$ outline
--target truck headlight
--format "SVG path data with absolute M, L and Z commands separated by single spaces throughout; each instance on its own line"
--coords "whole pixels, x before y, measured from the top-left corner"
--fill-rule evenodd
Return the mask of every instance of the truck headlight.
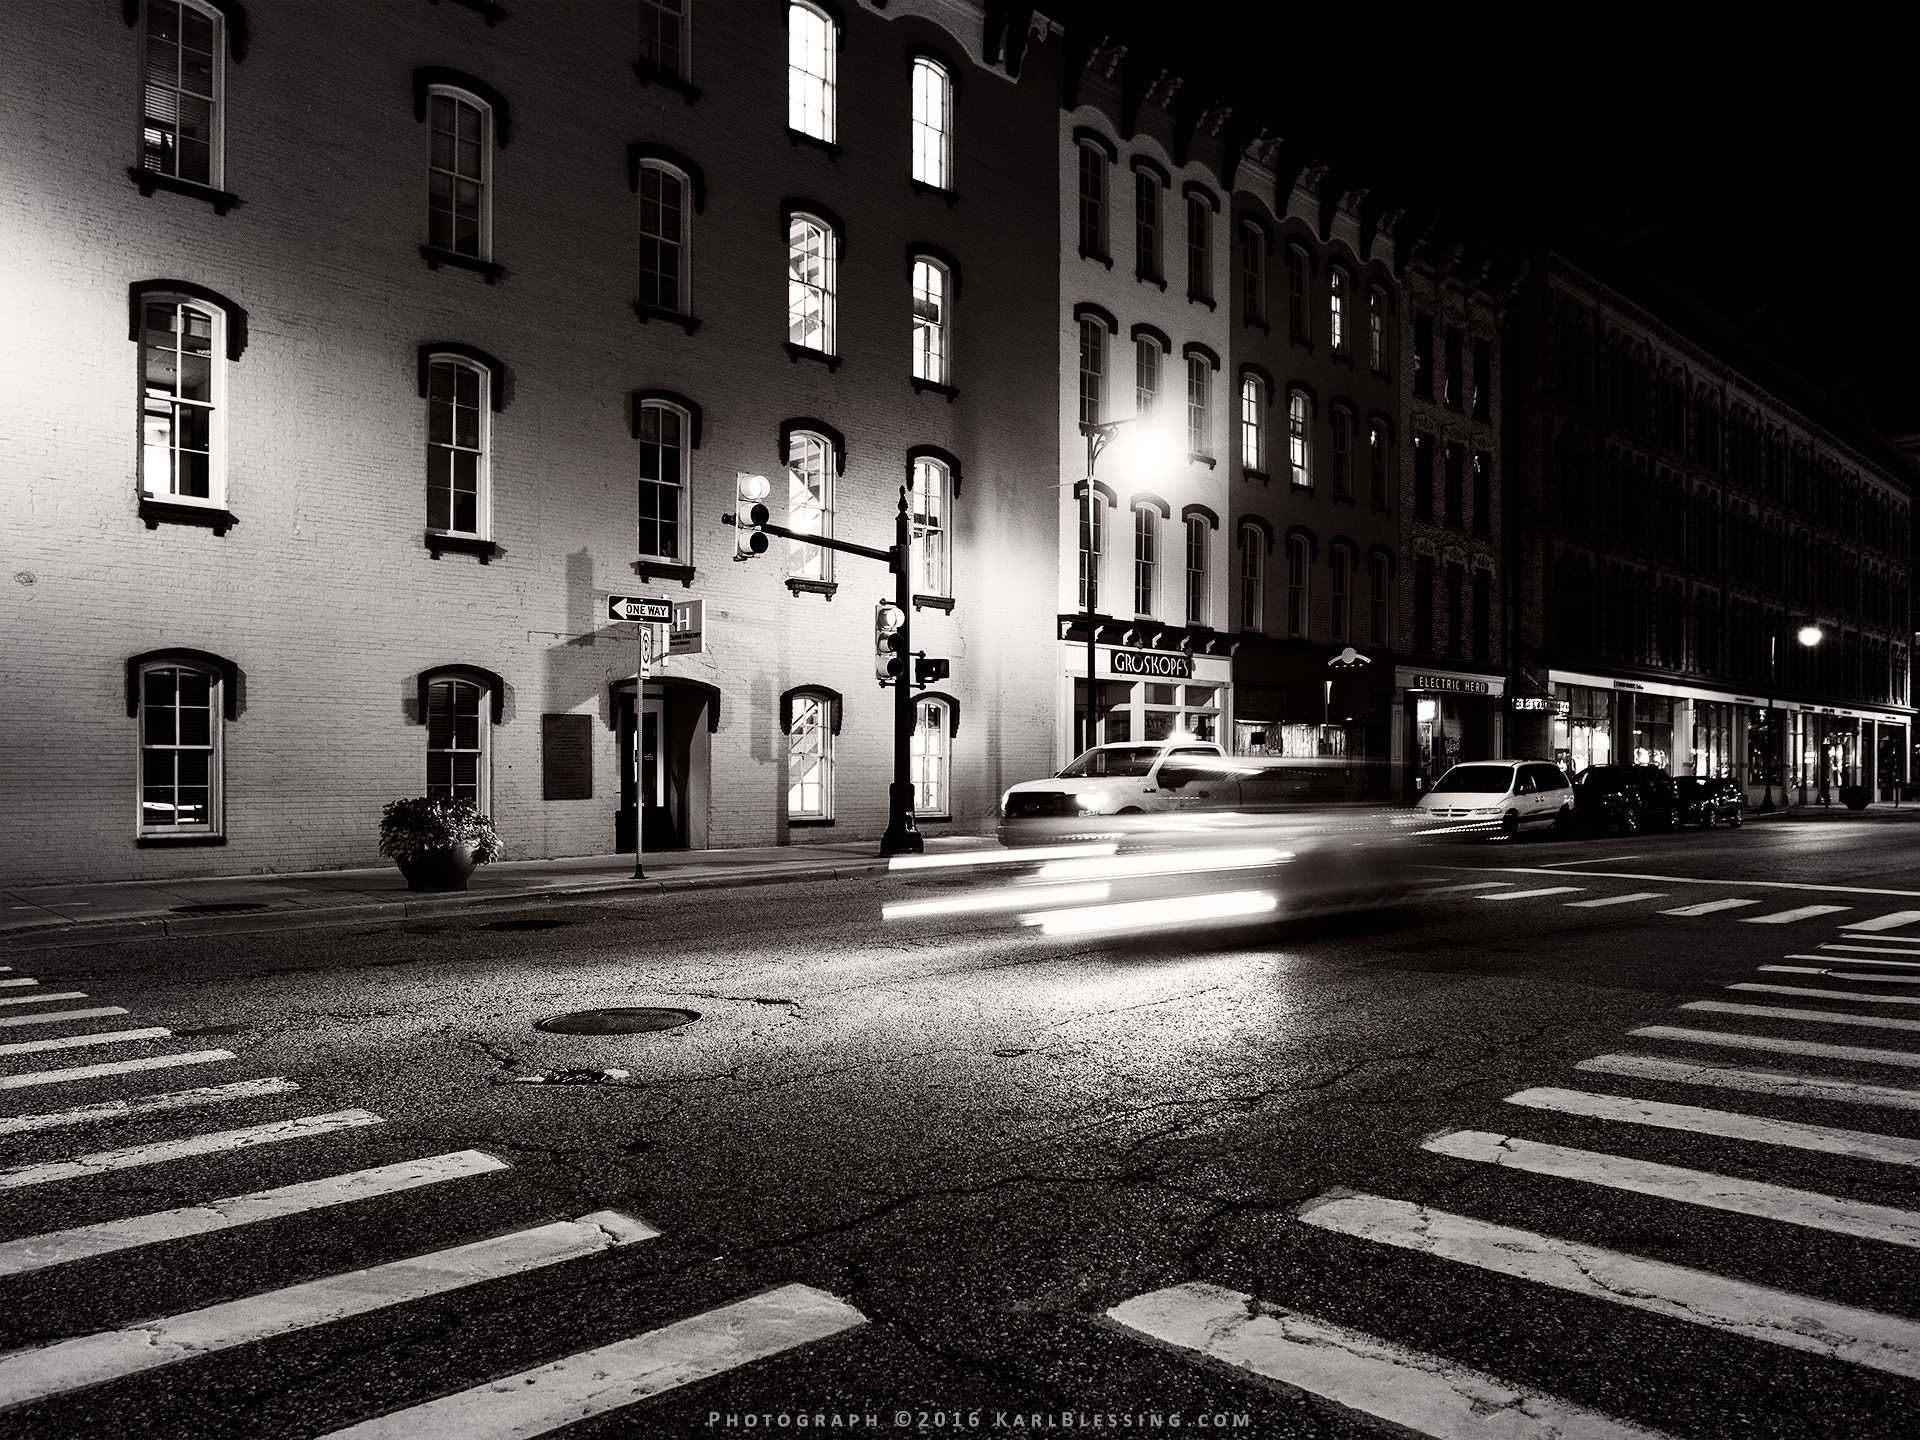
M 1101 803 L 1101 797 L 1094 795 L 1080 795 L 1075 797 L 1074 803 L 1077 811 L 1081 814 L 1098 813 Z

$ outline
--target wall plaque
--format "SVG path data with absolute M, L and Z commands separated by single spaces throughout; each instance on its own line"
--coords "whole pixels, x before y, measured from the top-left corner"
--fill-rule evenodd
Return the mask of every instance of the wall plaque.
M 542 783 L 544 800 L 583 800 L 592 798 L 592 716 L 571 713 L 542 715 Z

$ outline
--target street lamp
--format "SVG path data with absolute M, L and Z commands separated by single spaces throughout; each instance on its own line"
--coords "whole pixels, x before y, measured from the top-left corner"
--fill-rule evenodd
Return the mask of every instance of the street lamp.
M 1096 461 L 1120 433 L 1121 428 L 1152 417 L 1147 413 L 1106 422 L 1081 424 L 1087 443 L 1085 479 L 1076 487 L 1076 492 L 1087 508 L 1087 566 L 1085 602 L 1081 617 L 1086 627 L 1087 670 L 1087 699 L 1082 750 L 1092 749 L 1097 689 L 1097 642 L 1098 573 L 1092 533 Z M 1144 427 L 1134 433 L 1122 447 L 1134 479 L 1146 479 L 1169 470 L 1177 457 L 1172 437 L 1162 430 Z
M 1769 634 L 1769 726 L 1771 731 L 1777 723 L 1775 712 L 1775 693 L 1777 678 L 1777 634 Z M 1777 733 L 1770 736 L 1769 748 L 1771 752 L 1766 789 L 1760 809 L 1760 813 L 1773 813 L 1775 809 L 1772 797 L 1773 762 L 1780 754 L 1781 749 Z M 1820 643 L 1825 635 L 1819 626 L 1810 623 L 1799 627 L 1796 633 L 1797 641 L 1804 647 L 1810 648 Z M 1820 792 L 1822 805 L 1827 803 L 1824 756 L 1823 752 Z M 1786 788 L 1783 782 L 1783 800 Z

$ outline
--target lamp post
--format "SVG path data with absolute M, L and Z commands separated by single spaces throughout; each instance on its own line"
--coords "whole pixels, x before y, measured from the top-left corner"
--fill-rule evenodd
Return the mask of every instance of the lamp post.
M 1769 749 L 1771 753 L 1766 790 L 1759 813 L 1773 813 L 1775 809 L 1772 797 L 1772 769 L 1781 761 L 1782 751 L 1777 728 L 1779 718 L 1776 711 L 1777 665 L 1777 646 L 1778 632 L 1769 635 L 1769 727 L 1771 731 Z M 1810 648 L 1819 644 L 1824 637 L 1824 633 L 1818 625 L 1810 623 L 1799 627 L 1795 637 L 1803 647 Z M 1823 749 L 1822 773 L 1820 786 L 1821 804 L 1827 804 L 1824 757 Z M 1783 780 L 1782 787 L 1784 803 L 1787 788 Z
M 1093 546 L 1094 493 L 1096 461 L 1123 427 L 1151 418 L 1151 411 L 1106 422 L 1082 423 L 1081 429 L 1087 443 L 1085 477 L 1075 488 L 1075 494 L 1087 508 L 1087 569 L 1084 604 L 1081 616 L 1086 632 L 1087 698 L 1082 750 L 1091 749 L 1094 743 L 1094 721 L 1098 681 L 1097 660 L 1098 558 Z M 1144 470 L 1162 458 L 1149 450 L 1149 441 L 1165 439 L 1150 429 L 1136 432 L 1132 448 L 1142 451 L 1142 462 L 1135 467 Z

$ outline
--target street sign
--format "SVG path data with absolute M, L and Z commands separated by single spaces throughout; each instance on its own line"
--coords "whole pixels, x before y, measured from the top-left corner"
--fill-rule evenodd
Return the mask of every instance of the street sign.
M 673 619 L 673 602 L 666 597 L 652 596 L 610 596 L 608 600 L 608 615 L 610 620 L 635 622 L 670 623 Z
M 676 599 L 671 602 L 672 618 L 668 638 L 668 654 L 673 656 L 704 653 L 704 599 Z

